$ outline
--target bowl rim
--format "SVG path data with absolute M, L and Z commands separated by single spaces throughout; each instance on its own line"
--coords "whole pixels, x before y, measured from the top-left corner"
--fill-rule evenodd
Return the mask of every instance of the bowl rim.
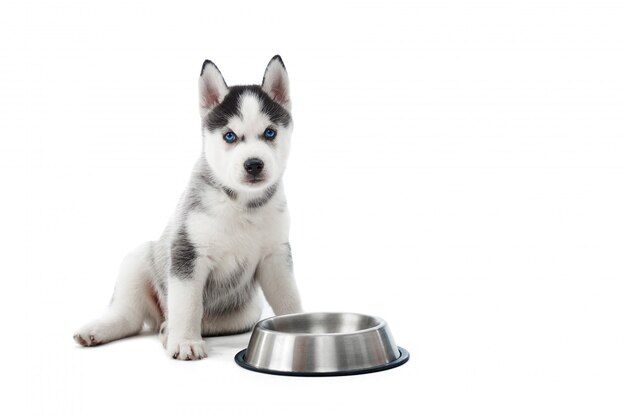
M 349 336 L 378 331 L 387 326 L 387 322 L 383 319 L 377 316 L 354 312 L 302 312 L 298 313 L 292 313 L 269 317 L 259 321 L 254 325 L 253 332 L 259 331 L 286 336 Z M 329 315 L 344 314 L 355 315 L 357 316 L 371 318 L 377 321 L 375 325 L 364 329 L 346 332 L 326 333 L 294 332 L 289 332 L 271 329 L 263 326 L 264 323 L 270 320 L 287 319 L 295 316 L 308 315 Z

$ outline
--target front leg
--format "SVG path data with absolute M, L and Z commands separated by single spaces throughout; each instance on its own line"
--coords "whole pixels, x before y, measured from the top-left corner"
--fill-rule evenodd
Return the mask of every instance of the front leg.
M 207 356 L 201 334 L 201 324 L 203 313 L 203 292 L 210 268 L 195 256 L 193 247 L 189 246 L 182 250 L 180 246 L 172 246 L 172 265 L 168 282 L 167 315 L 166 335 L 167 339 L 164 343 L 168 354 L 175 359 L 184 360 L 194 360 L 201 359 Z
M 295 313 L 302 312 L 301 300 L 293 274 L 293 265 L 290 246 L 288 242 L 278 245 L 275 249 L 261 261 L 257 268 L 256 275 L 265 297 L 276 315 Z

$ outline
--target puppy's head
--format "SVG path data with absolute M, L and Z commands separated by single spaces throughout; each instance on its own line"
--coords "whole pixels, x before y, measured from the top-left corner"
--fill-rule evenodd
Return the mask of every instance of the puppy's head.
M 245 191 L 261 190 L 275 183 L 283 173 L 289 151 L 292 128 L 292 121 L 290 111 L 289 82 L 286 70 L 281 58 L 277 55 L 269 62 L 261 85 L 232 86 L 228 87 L 217 66 L 208 60 L 204 62 L 199 81 L 199 100 L 202 125 L 204 155 L 216 179 L 226 186 L 236 190 Z

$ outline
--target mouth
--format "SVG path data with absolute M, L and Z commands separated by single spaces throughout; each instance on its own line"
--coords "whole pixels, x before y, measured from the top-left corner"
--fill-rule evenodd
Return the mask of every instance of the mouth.
M 249 177 L 244 180 L 244 183 L 253 186 L 255 186 L 261 183 L 265 182 L 265 177 L 258 176 L 256 177 Z

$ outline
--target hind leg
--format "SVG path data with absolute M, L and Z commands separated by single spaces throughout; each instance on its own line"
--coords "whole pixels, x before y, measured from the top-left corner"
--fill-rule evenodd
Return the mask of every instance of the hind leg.
M 80 328 L 74 335 L 75 341 L 83 346 L 94 346 L 137 334 L 141 331 L 144 322 L 151 322 L 158 328 L 163 319 L 152 284 L 150 276 L 149 258 L 150 252 L 150 242 L 144 244 L 131 253 L 123 260 L 110 307 L 104 315 Z

